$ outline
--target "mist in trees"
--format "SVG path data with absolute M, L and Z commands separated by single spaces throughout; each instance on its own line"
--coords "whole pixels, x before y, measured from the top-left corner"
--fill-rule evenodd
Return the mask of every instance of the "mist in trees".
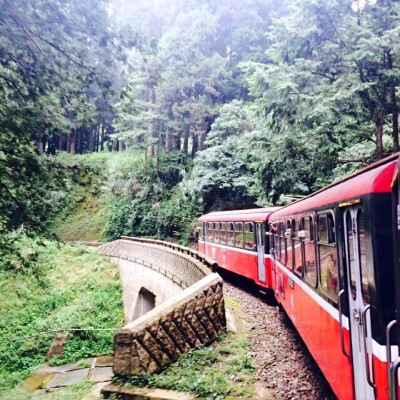
M 184 213 L 186 222 L 190 213 L 284 202 L 286 197 L 306 194 L 342 175 L 399 149 L 398 128 L 400 6 L 398 1 L 376 0 L 298 0 L 288 1 L 266 0 L 159 0 L 65 1 L 1 0 L 0 18 L 0 229 L 13 229 L 23 224 L 42 231 L 62 200 L 61 192 L 65 189 L 65 176 L 72 167 L 52 156 L 62 151 L 77 154 L 101 151 L 122 151 L 132 147 L 142 154 L 143 164 L 135 173 L 141 188 L 141 198 L 134 193 L 114 193 L 114 206 L 124 199 L 124 215 L 113 215 L 113 221 L 126 220 L 113 225 L 112 235 L 128 231 L 155 234 L 160 229 L 144 227 L 139 204 L 144 201 L 187 204 Z M 150 220 L 155 224 L 160 215 L 152 214 Z

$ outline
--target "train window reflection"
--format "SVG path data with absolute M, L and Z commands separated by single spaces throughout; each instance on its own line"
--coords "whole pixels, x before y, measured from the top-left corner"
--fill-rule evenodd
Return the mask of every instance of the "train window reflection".
M 218 243 L 219 241 L 219 223 L 214 223 L 213 226 L 213 239 L 215 243 Z
M 286 228 L 284 233 L 285 241 L 285 265 L 291 268 L 292 266 L 292 238 L 291 221 L 286 221 Z
M 365 227 L 364 214 L 360 208 L 357 213 L 358 234 L 359 250 L 360 264 L 361 286 L 362 296 L 365 304 L 370 304 L 370 299 L 368 285 L 368 274 L 367 265 L 366 244 Z
M 220 224 L 220 243 L 222 244 L 226 244 L 226 224 L 227 223 L 223 222 L 221 223 Z
M 351 213 L 347 211 L 346 220 L 346 224 L 347 246 L 347 259 L 350 278 L 350 287 L 353 299 L 357 298 L 356 297 L 356 275 L 355 266 L 354 247 L 354 243 L 352 223 Z
M 311 216 L 303 218 L 303 224 L 305 232 L 304 245 L 304 274 L 306 281 L 310 284 L 315 287 L 317 286 L 317 273 L 315 259 L 315 247 L 313 229 L 313 220 Z
M 321 288 L 327 295 L 337 301 L 338 285 L 339 281 L 338 278 L 337 255 L 334 231 L 334 220 L 332 214 L 318 215 L 318 251 L 320 271 Z
M 254 250 L 255 249 L 254 234 L 254 230 L 253 223 L 248 222 L 244 224 L 244 240 L 245 240 L 244 244 L 246 249 Z
M 234 224 L 232 223 L 227 223 L 227 244 L 231 246 L 234 246 Z
M 198 224 L 197 230 L 198 228 L 198 234 L 199 240 L 204 240 L 203 225 L 202 221 L 201 223 L 200 221 Z
M 238 247 L 243 248 L 243 223 L 239 222 L 240 223 L 235 223 L 235 246 Z
M 207 226 L 207 240 L 210 242 L 214 241 L 213 240 L 213 223 L 208 223 Z

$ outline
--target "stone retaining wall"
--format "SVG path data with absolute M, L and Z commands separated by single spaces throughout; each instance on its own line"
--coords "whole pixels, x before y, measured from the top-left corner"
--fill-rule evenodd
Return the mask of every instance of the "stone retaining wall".
M 210 344 L 215 340 L 221 330 L 225 328 L 226 324 L 222 284 L 222 280 L 217 273 L 213 273 L 212 269 L 216 266 L 214 261 L 203 256 L 194 250 L 164 242 L 147 239 L 140 239 L 124 237 L 116 241 L 99 247 L 99 253 L 109 256 L 120 265 L 126 266 L 125 260 L 131 262 L 127 268 L 135 269 L 139 265 L 144 265 L 154 272 L 158 272 L 160 281 L 166 277 L 181 289 L 165 301 L 160 303 L 156 303 L 156 307 L 139 318 L 129 323 L 117 332 L 114 337 L 114 374 L 119 375 L 143 375 L 160 370 L 177 359 L 182 354 L 186 352 L 191 348 Z M 126 287 L 132 287 L 132 282 Z

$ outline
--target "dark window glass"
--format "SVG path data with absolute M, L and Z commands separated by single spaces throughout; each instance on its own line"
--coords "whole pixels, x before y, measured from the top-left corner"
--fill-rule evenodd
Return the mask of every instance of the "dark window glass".
M 226 223 L 224 222 L 220 224 L 220 243 L 222 244 L 226 244 Z
M 357 213 L 358 232 L 359 250 L 360 264 L 361 284 L 362 296 L 365 304 L 369 304 L 370 302 L 369 290 L 368 281 L 367 258 L 366 249 L 366 242 L 365 227 L 364 214 L 360 208 Z
M 234 224 L 232 223 L 227 223 L 227 244 L 231 246 L 234 246 Z
M 319 239 L 318 244 L 318 248 L 319 262 L 321 274 L 321 287 L 323 291 L 333 299 L 337 300 L 338 286 L 339 282 L 338 277 L 336 244 L 334 240 L 334 222 L 332 214 L 318 215 L 318 235 Z
M 293 269 L 297 274 L 301 276 L 302 274 L 302 256 L 301 241 L 298 235 L 299 229 L 300 231 L 299 220 L 297 219 L 293 221 L 292 225 L 293 229 Z
M 235 247 L 238 247 L 243 248 L 243 223 L 239 222 L 240 223 L 235 223 Z
M 219 243 L 219 223 L 214 223 L 213 226 L 213 238 L 215 243 Z
M 350 287 L 354 300 L 356 297 L 356 276 L 355 269 L 354 248 L 354 244 L 351 213 L 347 212 L 346 218 L 347 248 L 347 259 L 350 275 Z
M 254 230 L 253 223 L 247 222 L 244 225 L 244 229 L 245 247 L 246 249 L 253 250 L 255 249 L 254 234 Z
M 207 240 L 210 242 L 214 241 L 213 240 L 213 225 L 212 223 L 208 223 L 207 226 Z
M 305 232 L 304 245 L 304 257 L 305 255 L 304 264 L 304 274 L 306 281 L 315 287 L 317 283 L 317 273 L 315 259 L 315 244 L 313 238 L 313 228 L 312 217 L 305 217 L 303 220 L 303 224 Z

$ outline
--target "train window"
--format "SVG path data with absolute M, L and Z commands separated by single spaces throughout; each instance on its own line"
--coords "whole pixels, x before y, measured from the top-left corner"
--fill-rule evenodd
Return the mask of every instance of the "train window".
M 292 238 L 291 221 L 286 221 L 285 228 L 284 236 L 285 248 L 285 265 L 288 267 L 292 267 Z
M 286 262 L 285 257 L 286 252 L 285 237 L 284 238 L 285 230 L 285 226 L 284 222 L 280 222 L 280 259 L 282 263 L 284 263 Z
M 367 260 L 366 249 L 366 240 L 365 227 L 364 214 L 360 208 L 357 213 L 358 233 L 359 248 L 360 266 L 361 284 L 362 296 L 365 304 L 370 304 L 370 300 L 368 282 Z
M 226 244 L 226 224 L 227 223 L 223 222 L 221 223 L 220 224 L 220 243 L 222 244 Z
M 247 223 L 244 223 L 244 247 L 247 249 L 251 250 L 255 250 L 254 233 L 254 228 L 253 223 L 249 222 L 245 222 Z
M 208 223 L 207 226 L 207 240 L 210 242 L 214 241 L 213 240 L 213 223 Z
M 318 252 L 320 269 L 321 275 L 320 273 L 321 288 L 327 295 L 337 301 L 338 285 L 339 281 L 338 279 L 337 258 L 337 254 L 334 231 L 334 220 L 332 214 L 323 214 L 318 216 Z
M 198 236 L 199 240 L 204 240 L 203 225 L 202 221 L 201 223 L 200 221 L 198 224 L 197 231 L 198 229 Z
M 234 224 L 230 222 L 228 223 L 227 224 L 227 244 L 231 246 L 234 246 Z
M 277 243 L 277 257 L 281 262 L 282 256 L 282 236 L 281 238 L 282 232 L 282 223 L 280 222 L 278 223 L 277 224 L 277 237 L 276 235 Z
M 347 246 L 348 252 L 347 250 L 348 256 L 348 266 L 350 273 L 350 287 L 353 299 L 356 299 L 356 277 L 355 264 L 353 234 L 352 220 L 350 212 L 347 212 L 346 219 Z
M 243 223 L 239 222 L 238 222 L 236 223 L 235 224 L 235 247 L 238 247 L 243 248 Z
M 292 223 L 293 233 L 293 262 L 292 266 L 294 271 L 297 275 L 302 276 L 302 257 L 301 240 L 299 236 L 300 225 L 298 219 L 294 219 Z
M 279 258 L 280 251 L 279 248 L 279 224 L 277 223 L 275 224 L 273 224 L 272 227 L 274 241 L 275 257 L 278 258 Z
M 315 259 L 315 247 L 313 229 L 313 218 L 310 216 L 303 218 L 303 227 L 305 232 L 304 245 L 304 274 L 306 281 L 310 284 L 315 287 L 317 286 L 317 273 Z
M 213 239 L 214 243 L 219 243 L 219 223 L 214 223 L 213 226 Z

